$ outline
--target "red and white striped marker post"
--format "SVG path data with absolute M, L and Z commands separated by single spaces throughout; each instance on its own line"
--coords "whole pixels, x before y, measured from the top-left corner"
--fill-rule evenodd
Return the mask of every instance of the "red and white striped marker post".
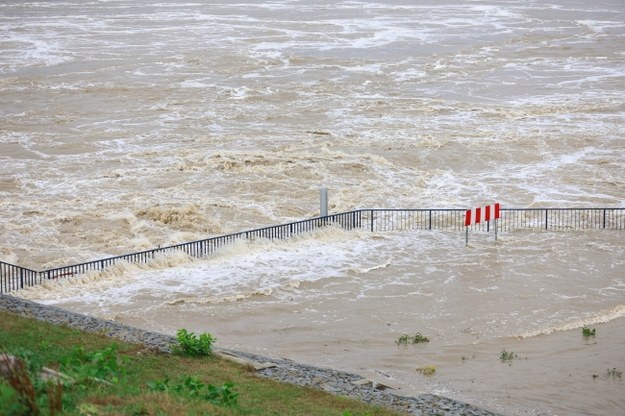
M 466 210 L 465 217 L 466 239 L 466 243 L 468 246 L 468 236 L 469 226 L 479 223 L 483 221 L 489 221 L 494 220 L 495 232 L 495 242 L 497 239 L 497 221 L 500 217 L 500 203 L 496 203 L 488 206 L 471 209 Z

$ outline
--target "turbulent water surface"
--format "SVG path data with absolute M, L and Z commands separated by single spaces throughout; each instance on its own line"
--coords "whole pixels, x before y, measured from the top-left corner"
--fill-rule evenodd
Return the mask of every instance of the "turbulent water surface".
M 619 0 L 479 1 L 276 1 L 216 2 L 126 0 L 9 2 L 0 2 L 0 261 L 41 269 L 318 215 L 318 187 L 328 186 L 332 213 L 362 207 L 473 207 L 497 201 L 508 207 L 625 207 L 625 3 Z M 106 272 L 17 293 L 31 299 L 172 334 L 180 327 L 214 333 L 220 345 L 360 372 L 397 388 L 400 395 L 432 391 L 511 415 L 619 414 L 625 406 L 625 381 L 607 369 L 625 370 L 625 234 L 615 231 L 507 232 L 495 243 L 491 235 L 476 235 L 467 248 L 462 233 L 413 231 L 376 234 L 327 229 L 287 243 L 256 242 L 236 245 L 205 261 L 170 256 L 145 267 L 120 265 Z M 396 346 L 399 335 L 418 332 L 431 338 L 428 344 Z M 596 337 L 581 337 L 583 324 L 597 328 Z M 436 373 L 428 378 L 416 369 L 436 365 Z M 517 356 L 507 363 L 499 359 L 504 348 Z

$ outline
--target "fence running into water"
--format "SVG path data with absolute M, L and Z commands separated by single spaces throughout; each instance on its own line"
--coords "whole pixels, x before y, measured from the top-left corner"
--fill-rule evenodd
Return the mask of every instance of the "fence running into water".
M 464 230 L 465 209 L 363 209 L 271 226 L 138 252 L 40 271 L 37 271 L 0 261 L 0 294 L 40 284 L 49 280 L 80 275 L 90 272 L 103 270 L 119 262 L 140 263 L 150 263 L 160 254 L 180 252 L 192 257 L 208 257 L 218 250 L 240 240 L 273 239 L 285 240 L 297 235 L 311 232 L 322 227 L 332 225 L 348 230 L 361 229 L 373 232 L 412 230 Z M 565 230 L 625 230 L 625 208 L 501 208 L 501 217 L 497 222 L 497 230 L 501 232 L 528 229 L 552 231 Z M 468 227 L 471 231 L 494 231 L 494 224 L 482 222 Z

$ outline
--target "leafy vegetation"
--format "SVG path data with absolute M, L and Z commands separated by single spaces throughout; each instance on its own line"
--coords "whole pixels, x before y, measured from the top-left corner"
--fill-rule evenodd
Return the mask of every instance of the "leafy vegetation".
M 156 352 L 143 346 L 123 343 L 111 343 L 111 339 L 102 335 L 87 333 L 63 326 L 56 326 L 0 311 L 0 351 L 13 355 L 20 363 L 12 379 L 0 381 L 0 414 L 5 416 L 40 415 L 98 416 L 119 415 L 213 415 L 217 416 L 246 415 L 254 416 L 288 414 L 293 416 L 316 415 L 358 415 L 385 416 L 398 414 L 390 410 L 370 406 L 358 401 L 334 396 L 316 389 L 300 387 L 260 378 L 244 366 L 220 359 L 214 355 L 204 356 L 171 355 Z M 65 375 L 46 381 L 39 375 L 44 366 Z M 200 342 L 201 335 L 195 338 Z
M 503 362 L 507 362 L 511 361 L 515 358 L 518 358 L 518 355 L 513 352 L 503 349 L 500 355 L 500 360 Z
M 233 390 L 234 383 L 224 383 L 221 387 L 216 387 L 210 384 L 205 384 L 196 376 L 187 376 L 181 382 L 174 384 L 170 384 L 170 379 L 166 378 L 162 381 L 151 382 L 147 384 L 151 391 L 162 392 L 169 392 L 188 397 L 198 398 L 213 404 L 221 406 L 235 406 L 237 402 L 238 393 Z
M 422 333 L 418 332 L 413 336 L 410 336 L 406 334 L 401 335 L 396 342 L 397 345 L 418 344 L 421 343 L 425 343 L 429 342 L 429 339 L 421 334 Z
M 436 367 L 432 365 L 426 365 L 426 366 L 419 368 L 416 369 L 416 371 L 426 376 L 433 376 L 436 372 Z
M 582 335 L 586 338 L 597 335 L 596 334 L 596 329 L 594 328 L 591 329 L 591 328 L 587 326 L 583 326 L 582 329 Z
M 73 346 L 70 353 L 66 356 L 61 357 L 60 362 L 61 371 L 74 379 L 76 384 L 83 384 L 87 385 L 94 382 L 106 382 L 115 384 L 119 382 L 126 372 L 126 366 L 129 361 L 129 357 L 117 357 L 118 345 L 114 343 L 98 351 L 88 352 L 81 346 Z
M 208 333 L 203 333 L 198 337 L 194 332 L 189 332 L 185 329 L 181 329 L 177 331 L 177 336 L 178 344 L 174 346 L 173 351 L 176 354 L 184 356 L 195 357 L 209 356 L 212 352 L 212 344 L 216 339 L 212 337 L 212 335 Z

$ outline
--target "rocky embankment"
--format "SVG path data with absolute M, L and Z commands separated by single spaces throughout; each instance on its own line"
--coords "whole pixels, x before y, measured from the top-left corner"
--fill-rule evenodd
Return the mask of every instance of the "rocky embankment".
M 265 357 L 253 354 L 218 348 L 214 348 L 214 352 L 224 358 L 254 367 L 258 375 L 288 383 L 304 386 L 311 386 L 337 395 L 350 397 L 367 403 L 392 408 L 408 415 L 448 415 L 495 416 L 495 413 L 464 403 L 431 394 L 424 394 L 413 397 L 405 397 L 394 394 L 383 385 L 354 374 L 301 364 L 285 359 Z M 104 320 L 72 312 L 55 307 L 43 305 L 7 295 L 0 295 L 0 309 L 43 321 L 106 335 L 126 342 L 142 344 L 163 352 L 171 352 L 171 346 L 176 342 L 176 337 L 131 327 L 112 321 Z

